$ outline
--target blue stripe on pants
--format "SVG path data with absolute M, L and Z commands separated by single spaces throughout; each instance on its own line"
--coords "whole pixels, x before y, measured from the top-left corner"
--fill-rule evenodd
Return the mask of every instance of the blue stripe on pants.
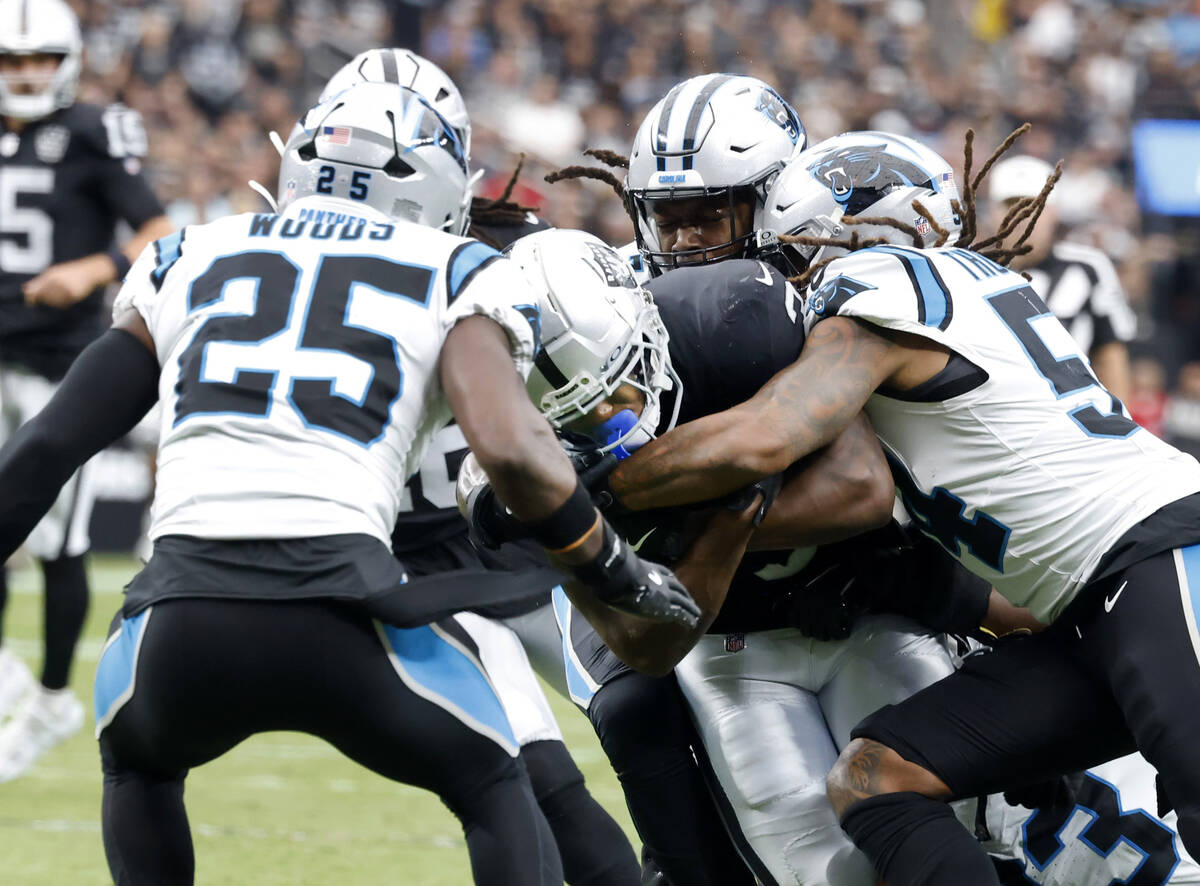
M 583 709 L 587 709 L 597 690 L 593 682 L 583 669 L 574 652 L 571 635 L 571 619 L 580 615 L 573 607 L 560 585 L 552 590 L 552 601 L 561 636 L 563 660 L 569 694 L 572 700 Z
M 1187 587 L 1183 589 L 1188 593 L 1196 625 L 1200 628 L 1200 595 L 1196 592 L 1200 591 L 1200 545 L 1194 545 L 1179 549 L 1183 565 Z
M 136 665 L 142 639 L 153 606 L 131 618 L 124 619 L 117 631 L 106 644 L 98 663 L 94 686 L 94 707 L 97 737 L 113 718 L 123 704 L 131 698 L 135 687 Z
M 378 623 L 391 654 L 393 664 L 404 683 L 417 694 L 450 713 L 470 728 L 494 740 L 515 757 L 519 748 L 506 715 L 498 697 L 480 662 L 458 643 L 434 625 L 405 629 Z

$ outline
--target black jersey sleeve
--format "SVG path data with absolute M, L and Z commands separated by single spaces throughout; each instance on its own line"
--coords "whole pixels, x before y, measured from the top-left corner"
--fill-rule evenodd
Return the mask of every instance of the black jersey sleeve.
M 144 125 L 138 112 L 118 104 L 104 108 L 83 104 L 72 107 L 72 127 L 88 147 L 91 160 L 95 167 L 93 179 L 105 203 L 117 217 L 127 222 L 136 230 L 151 219 L 164 214 L 164 209 L 151 188 L 143 169 L 143 162 L 148 146 Z
M 798 297 L 794 289 L 779 272 L 764 263 L 751 260 L 731 260 L 715 265 L 674 270 L 647 283 L 669 334 L 671 360 L 682 381 L 681 422 L 726 409 L 751 398 L 773 375 L 796 360 L 805 341 Z

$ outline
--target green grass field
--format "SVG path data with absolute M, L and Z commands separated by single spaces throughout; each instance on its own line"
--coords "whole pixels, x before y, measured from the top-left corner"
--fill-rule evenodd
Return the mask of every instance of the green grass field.
M 192 772 L 187 781 L 187 804 L 196 848 L 198 884 L 250 884 L 274 886 L 301 884 L 421 884 L 455 886 L 471 882 L 466 850 L 457 822 L 432 794 L 387 781 L 350 762 L 322 742 L 293 732 L 256 736 L 216 762 Z M 120 589 L 138 567 L 131 559 L 93 557 L 91 567 L 93 602 L 73 673 L 73 687 L 88 706 L 89 718 L 80 734 L 48 753 L 25 777 L 0 786 L 0 883 L 10 886 L 99 886 L 110 883 L 101 843 L 99 819 L 101 780 L 97 747 L 92 735 L 91 683 L 107 626 L 120 601 Z M 571 704 L 548 692 L 567 741 L 595 797 L 633 834 L 620 790 L 586 719 Z M 37 670 L 41 654 L 41 600 L 38 573 L 19 569 L 10 576 L 12 591 L 6 622 L 6 641 Z

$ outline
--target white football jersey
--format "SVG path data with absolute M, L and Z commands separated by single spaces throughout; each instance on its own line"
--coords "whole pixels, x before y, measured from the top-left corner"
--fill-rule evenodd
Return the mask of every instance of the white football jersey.
M 148 247 L 131 270 L 113 308 L 116 317 L 132 306 L 147 323 L 162 369 L 159 392 L 162 407 L 157 480 L 150 537 L 184 534 L 207 538 L 284 538 L 365 532 L 389 544 L 406 477 L 418 466 L 431 437 L 452 417 L 437 376 L 438 357 L 447 333 L 458 320 L 476 313 L 491 317 L 507 331 L 519 372 L 527 374 L 536 346 L 537 302 L 519 270 L 487 245 L 388 217 L 368 207 L 320 197 L 296 200 L 282 214 L 244 214 L 184 229 Z
M 1028 606 L 1041 621 L 1052 621 L 1090 578 L 1104 554 L 1132 526 L 1170 502 L 1200 490 L 1200 464 L 1136 425 L 1093 375 L 1087 359 L 1023 277 L 967 250 L 947 248 L 925 250 L 881 245 L 847 255 L 830 264 L 805 299 L 806 331 L 822 319 L 839 314 L 934 340 L 974 364 L 958 364 L 958 380 L 949 380 L 931 403 L 872 394 L 865 408 L 889 458 L 900 494 L 920 527 L 1017 605 Z

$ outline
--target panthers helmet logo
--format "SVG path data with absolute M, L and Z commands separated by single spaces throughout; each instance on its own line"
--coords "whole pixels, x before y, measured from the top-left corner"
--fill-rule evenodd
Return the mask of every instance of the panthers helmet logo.
M 799 143 L 802 137 L 806 138 L 803 128 L 795 111 L 775 92 L 769 89 L 764 89 L 760 92 L 755 108 L 786 132 L 794 144 Z
M 858 215 L 896 188 L 917 186 L 937 190 L 929 172 L 922 169 L 914 163 L 887 152 L 886 144 L 876 146 L 844 148 L 824 156 L 809 167 L 810 174 L 830 188 L 835 200 L 842 206 L 846 215 Z

